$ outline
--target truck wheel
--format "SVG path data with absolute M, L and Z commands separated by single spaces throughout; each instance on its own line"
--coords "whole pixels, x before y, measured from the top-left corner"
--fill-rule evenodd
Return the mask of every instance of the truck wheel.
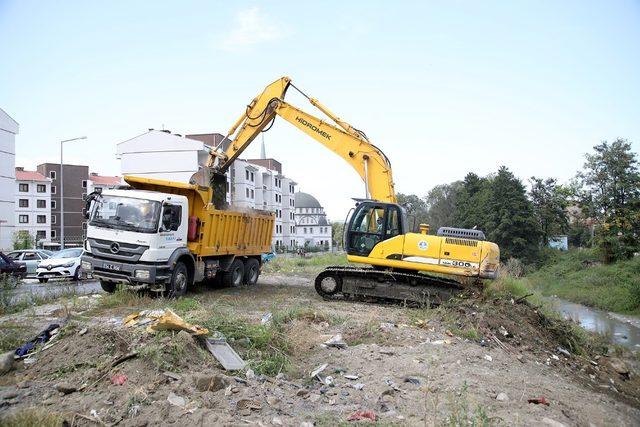
M 260 272 L 260 263 L 254 258 L 248 258 L 245 262 L 245 274 L 244 281 L 246 285 L 256 285 Z
M 175 267 L 169 283 L 167 283 L 167 290 L 166 288 L 168 298 L 176 298 L 182 296 L 186 293 L 187 286 L 189 281 L 189 276 L 187 268 L 183 262 L 178 262 Z
M 244 263 L 239 259 L 235 259 L 231 265 L 228 271 L 224 272 L 222 279 L 222 284 L 226 287 L 237 287 L 242 285 L 244 276 Z
M 117 287 L 117 283 L 113 282 L 103 281 L 101 279 L 100 284 L 101 286 L 104 291 L 108 293 L 113 293 L 115 292 Z

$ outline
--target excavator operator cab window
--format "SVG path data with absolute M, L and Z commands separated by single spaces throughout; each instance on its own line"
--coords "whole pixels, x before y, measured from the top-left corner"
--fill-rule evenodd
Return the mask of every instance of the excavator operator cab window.
M 348 240 L 347 250 L 349 254 L 367 256 L 372 250 L 377 243 L 395 236 L 402 233 L 401 231 L 398 206 L 366 202 L 359 205 L 353 215 L 349 224 L 347 240 Z

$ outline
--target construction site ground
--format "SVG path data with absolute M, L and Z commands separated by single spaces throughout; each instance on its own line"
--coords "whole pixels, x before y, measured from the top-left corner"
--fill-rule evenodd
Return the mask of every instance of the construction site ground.
M 208 289 L 202 285 L 179 300 L 155 299 L 124 293 L 69 297 L 0 318 L 3 348 L 24 341 L 54 322 L 64 325 L 50 347 L 39 352 L 27 367 L 20 361 L 15 369 L 0 376 L 0 424 L 7 425 L 91 425 L 332 425 L 347 424 L 349 418 L 375 418 L 380 425 L 545 425 L 614 426 L 640 424 L 640 385 L 637 359 L 621 350 L 588 344 L 566 335 L 565 325 L 549 321 L 534 305 L 507 298 L 488 298 L 478 289 L 472 289 L 462 298 L 443 307 L 430 309 L 346 301 L 323 301 L 313 290 L 313 276 L 265 272 L 255 287 Z M 169 307 L 186 320 L 225 334 L 228 342 L 252 367 L 251 371 L 228 372 L 187 332 L 163 332 L 152 335 L 143 328 L 121 326 L 122 318 L 141 309 Z M 321 344 L 340 333 L 347 348 L 326 347 Z M 309 373 L 326 364 L 315 378 Z

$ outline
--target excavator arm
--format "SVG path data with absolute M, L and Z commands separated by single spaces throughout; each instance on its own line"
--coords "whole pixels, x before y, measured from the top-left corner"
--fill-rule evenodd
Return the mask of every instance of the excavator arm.
M 291 87 L 297 90 L 288 77 L 284 77 L 271 84 L 247 106 L 246 110 L 229 131 L 227 137 L 231 142 L 225 151 L 215 150 L 210 158 L 209 166 L 220 174 L 224 174 L 231 164 L 261 132 L 268 130 L 278 115 L 341 157 L 358 173 L 365 183 L 366 198 L 389 203 L 396 203 L 396 198 L 390 163 L 382 151 L 369 142 L 365 134 L 343 121 L 316 100 L 305 95 L 309 102 L 331 119 L 333 123 L 322 120 L 284 101 L 286 91 Z

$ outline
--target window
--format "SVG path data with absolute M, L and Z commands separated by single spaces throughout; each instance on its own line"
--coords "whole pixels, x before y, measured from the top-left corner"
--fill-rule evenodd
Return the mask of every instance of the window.
M 249 198 L 250 197 L 250 193 L 248 188 L 244 189 L 246 190 L 246 198 Z
M 55 180 L 57 175 L 56 176 L 56 171 L 50 171 L 49 173 L 49 177 L 53 180 Z
M 313 234 L 313 227 L 311 227 L 309 228 L 310 232 L 309 230 L 310 234 Z
M 37 192 L 40 193 L 46 193 L 46 185 L 42 184 L 37 184 Z
M 51 224 L 56 224 L 57 222 L 57 215 L 52 215 L 51 218 Z
M 46 200 L 42 200 L 41 199 L 37 200 L 37 208 L 46 208 Z
M 51 202 L 51 209 L 56 209 L 56 202 L 57 201 L 53 200 Z
M 307 229 L 305 226 L 303 229 L 303 233 L 306 234 L 307 234 Z
M 252 188 L 250 191 L 251 195 L 251 199 L 254 199 L 255 195 L 254 196 L 254 191 Z
M 29 184 L 20 183 L 19 186 L 19 192 L 28 192 L 29 190 Z
M 57 233 L 56 230 L 51 230 L 51 239 L 55 239 L 57 237 Z
M 38 230 L 36 233 L 36 238 L 37 240 L 41 240 L 46 239 L 46 231 L 44 230 Z
M 40 224 L 45 224 L 46 222 L 46 215 L 37 215 L 37 223 Z
M 82 180 L 82 188 L 87 188 L 87 180 Z
M 27 215 L 19 215 L 19 223 L 24 224 L 28 223 L 29 221 L 29 216 Z
M 53 186 L 52 184 L 51 189 L 51 194 L 56 194 L 56 186 Z
M 40 258 L 38 254 L 33 252 L 25 252 L 22 259 L 23 261 L 36 260 L 40 261 Z
M 251 182 L 254 182 L 254 174 L 252 171 L 250 174 L 250 178 Z
M 29 206 L 29 200 L 27 199 L 19 199 L 19 207 L 24 208 L 30 207 Z
M 102 191 L 102 187 L 96 187 L 94 186 L 93 190 L 97 192 L 101 192 Z
M 162 227 L 163 231 L 177 231 L 181 223 L 181 219 L 182 206 L 174 205 L 165 205 L 163 210 L 162 219 Z
M 245 170 L 246 180 L 248 181 L 250 178 L 250 172 L 247 170 Z

